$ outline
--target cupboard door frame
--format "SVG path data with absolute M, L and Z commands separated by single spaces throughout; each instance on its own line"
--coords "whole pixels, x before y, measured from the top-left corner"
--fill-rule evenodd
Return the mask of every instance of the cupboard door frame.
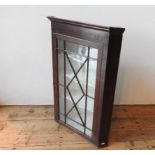
M 101 72 L 102 58 L 102 44 L 100 44 L 84 40 L 81 39 L 68 36 L 66 36 L 59 34 L 53 34 L 54 41 L 53 39 L 53 41 L 57 43 L 57 39 L 63 40 L 66 41 L 71 41 L 72 43 L 76 43 L 81 45 L 88 46 L 94 48 L 96 48 L 98 51 L 98 57 L 96 61 L 97 61 L 96 76 L 95 88 L 94 101 L 94 109 L 97 109 L 98 109 L 97 99 L 99 92 L 98 90 L 100 85 L 100 76 Z M 55 87 L 58 87 L 53 91 L 56 91 L 57 96 L 56 94 L 55 107 L 55 112 L 56 116 L 55 119 L 60 123 L 70 128 L 72 128 L 71 127 L 62 121 L 60 120 L 59 115 L 59 83 L 58 76 L 59 78 L 57 67 L 58 69 L 58 52 L 57 45 L 56 46 L 53 51 L 55 54 L 54 53 L 55 58 L 53 59 L 55 59 L 57 63 L 55 65 L 53 69 L 54 69 L 54 73 L 56 73 L 57 75 L 53 77 L 57 77 L 56 82 L 53 82 L 57 84 L 56 85 Z M 98 128 L 97 127 L 94 122 L 94 121 L 98 119 L 97 117 L 96 119 L 97 114 L 98 113 L 94 110 L 93 117 L 93 126 L 92 131 L 97 131 Z M 75 133 L 76 132 L 79 134 L 84 136 L 84 134 L 75 129 Z M 90 140 L 92 140 L 92 138 L 91 138 L 86 135 L 85 136 L 86 138 Z

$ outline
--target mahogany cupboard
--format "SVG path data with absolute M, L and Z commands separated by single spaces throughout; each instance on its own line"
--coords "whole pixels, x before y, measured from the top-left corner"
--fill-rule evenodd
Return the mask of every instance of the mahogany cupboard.
M 88 139 L 99 147 L 107 146 L 108 141 L 108 137 L 110 128 L 115 89 L 118 68 L 120 52 L 121 49 L 122 35 L 125 29 L 123 28 L 108 27 L 100 26 L 89 24 L 73 21 L 61 19 L 53 17 L 47 17 L 51 21 L 52 31 L 53 74 L 54 96 L 54 100 L 55 120 L 60 123 L 70 128 L 84 137 Z

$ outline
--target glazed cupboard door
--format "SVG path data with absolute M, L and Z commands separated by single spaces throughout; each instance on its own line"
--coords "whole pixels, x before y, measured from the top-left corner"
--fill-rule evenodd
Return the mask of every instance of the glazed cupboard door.
M 60 123 L 73 130 L 77 133 L 88 139 L 99 147 L 107 146 L 112 113 L 112 109 L 114 97 L 116 80 L 119 61 L 120 50 L 121 48 L 122 34 L 124 30 L 123 28 L 115 28 L 99 26 L 66 20 L 52 17 L 47 17 L 51 20 L 52 34 L 52 47 L 53 69 L 54 102 L 54 108 L 55 120 Z
M 59 101 L 58 105 L 59 109 L 58 116 L 59 114 L 59 120 L 66 124 L 67 125 L 75 129 L 85 135 L 89 137 L 92 137 L 93 118 L 94 110 L 95 93 L 96 83 L 97 62 L 98 56 L 98 49 L 88 46 L 78 43 L 80 42 L 76 43 L 76 41 L 71 41 L 73 42 L 68 41 L 67 38 L 60 39 L 56 38 L 56 46 L 58 57 L 58 81 L 59 97 Z

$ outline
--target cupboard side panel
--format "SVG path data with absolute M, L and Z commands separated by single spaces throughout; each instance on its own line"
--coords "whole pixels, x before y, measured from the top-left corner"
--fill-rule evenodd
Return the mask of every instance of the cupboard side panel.
M 121 48 L 122 36 L 121 34 L 119 35 L 110 34 L 109 40 L 108 51 L 106 68 L 105 83 L 104 88 L 104 92 L 101 91 L 102 94 L 103 92 L 102 105 L 102 109 L 100 127 L 99 143 L 98 146 L 101 147 L 105 146 L 108 144 L 108 140 L 110 129 L 112 115 L 112 111 L 114 99 L 116 82 L 117 78 L 118 67 L 119 63 L 120 52 Z

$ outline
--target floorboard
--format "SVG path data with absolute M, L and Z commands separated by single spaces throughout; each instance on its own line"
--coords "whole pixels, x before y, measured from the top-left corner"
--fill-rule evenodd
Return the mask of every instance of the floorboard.
M 74 149 L 91 150 L 98 149 L 94 145 L 82 137 L 78 135 L 69 129 L 55 122 L 54 117 L 54 113 L 53 106 L 0 106 L 0 150 L 10 150 L 14 149 L 21 150 L 55 150 Z M 108 147 L 101 149 L 114 150 L 121 150 L 130 150 L 134 149 L 136 150 L 140 149 L 147 150 L 155 150 L 155 106 L 148 105 L 150 106 L 115 106 L 113 111 L 113 115 Z

